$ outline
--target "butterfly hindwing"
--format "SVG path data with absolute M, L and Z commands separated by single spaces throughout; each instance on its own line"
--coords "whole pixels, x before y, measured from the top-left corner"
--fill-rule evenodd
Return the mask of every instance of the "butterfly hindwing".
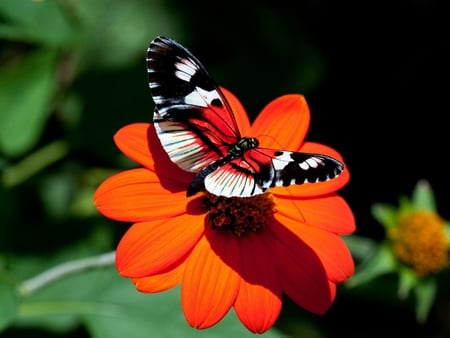
M 298 185 L 300 184 L 325 182 L 338 176 L 343 170 L 343 164 L 331 157 L 325 155 L 319 154 L 284 151 L 277 151 L 270 149 L 258 149 L 259 153 L 263 152 L 271 158 L 271 166 L 270 175 L 264 175 L 265 171 L 261 171 L 261 174 L 257 176 L 259 184 L 266 189 L 271 187 L 280 186 Z
M 288 186 L 294 184 L 315 183 L 328 181 L 336 177 L 342 172 L 343 168 L 342 164 L 333 158 L 325 155 L 319 154 L 305 153 L 267 149 L 261 148 L 257 148 L 248 151 L 241 157 L 233 160 L 209 174 L 205 179 L 205 186 L 208 191 L 214 194 L 229 197 L 248 197 L 263 193 L 268 189 L 274 187 Z

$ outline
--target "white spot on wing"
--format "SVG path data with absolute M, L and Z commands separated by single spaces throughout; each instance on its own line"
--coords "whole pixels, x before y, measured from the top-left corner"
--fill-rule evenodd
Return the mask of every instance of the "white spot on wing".
M 203 90 L 202 88 L 196 86 L 196 90 L 185 96 L 184 102 L 187 104 L 202 107 L 207 107 L 212 104 L 211 103 L 212 101 L 216 99 L 220 99 L 218 92 L 214 90 L 210 91 Z
M 190 82 L 192 77 L 198 70 L 198 68 L 191 60 L 187 59 L 180 59 L 180 62 L 175 63 L 175 66 L 177 70 L 175 72 L 175 76 L 180 79 L 186 82 Z
M 300 163 L 299 164 L 300 168 L 304 170 L 307 170 L 309 167 L 308 163 L 305 161 Z
M 175 71 L 175 76 L 181 80 L 185 81 L 186 82 L 190 82 L 190 81 L 192 77 L 192 76 L 188 74 L 181 71 Z
M 280 170 L 284 169 L 284 168 L 287 164 L 287 162 L 291 162 L 293 161 L 291 157 L 291 152 L 285 151 L 280 154 L 282 155 L 276 156 L 272 161 L 274 167 L 276 171 Z
M 301 169 L 306 170 L 307 170 L 311 168 L 315 168 L 319 167 L 319 165 L 323 164 L 322 160 L 316 157 L 311 157 L 306 160 L 300 163 L 299 165 Z
M 162 96 L 158 96 L 154 95 L 153 98 L 154 102 L 157 104 L 159 104 L 163 102 L 164 101 L 164 97 Z
M 315 157 L 312 157 L 306 160 L 306 161 L 309 165 L 309 166 L 313 168 L 317 168 L 322 162 L 321 160 Z

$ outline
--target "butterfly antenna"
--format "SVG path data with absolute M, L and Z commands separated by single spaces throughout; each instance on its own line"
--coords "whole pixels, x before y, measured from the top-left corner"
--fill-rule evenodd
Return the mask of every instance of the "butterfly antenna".
M 258 137 L 257 137 L 260 142 L 265 143 L 261 141 L 265 140 L 263 139 L 268 139 L 275 144 L 276 144 L 276 147 L 273 147 L 271 148 L 286 149 L 286 146 L 282 145 L 276 138 L 271 135 L 265 134 L 260 134 L 262 135 L 258 135 Z

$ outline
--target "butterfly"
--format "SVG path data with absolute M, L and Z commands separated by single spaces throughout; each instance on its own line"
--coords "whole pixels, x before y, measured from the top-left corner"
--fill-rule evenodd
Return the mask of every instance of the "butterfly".
M 327 155 L 261 148 L 257 138 L 241 136 L 233 112 L 222 91 L 199 60 L 185 47 L 171 38 L 158 36 L 149 44 L 146 61 L 150 91 L 155 104 L 153 123 L 158 137 L 170 160 L 184 170 L 197 174 L 185 191 L 188 197 L 205 190 L 215 195 L 227 197 L 249 197 L 264 193 L 271 187 L 322 182 L 336 178 L 345 169 L 341 162 Z

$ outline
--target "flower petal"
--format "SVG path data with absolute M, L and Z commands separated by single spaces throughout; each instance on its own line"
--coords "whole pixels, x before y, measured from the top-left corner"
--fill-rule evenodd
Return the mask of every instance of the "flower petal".
M 124 126 L 118 130 L 114 136 L 114 140 L 117 146 L 126 156 L 140 164 L 150 169 L 154 169 L 154 158 L 150 151 L 150 131 L 154 127 L 149 123 L 133 123 Z
M 235 238 L 220 231 L 213 231 L 208 225 L 205 229 L 207 236 L 203 237 L 198 243 L 188 259 L 182 283 L 181 294 L 182 305 L 187 322 L 193 327 L 201 329 L 207 328 L 215 324 L 222 319 L 232 306 L 236 298 L 240 282 L 240 278 L 236 270 L 239 264 L 239 259 L 240 253 Z
M 356 228 L 355 219 L 352 211 L 346 201 L 340 196 L 336 194 L 330 194 L 315 198 L 297 198 L 290 196 L 273 195 L 277 208 L 277 212 L 281 213 L 283 216 L 291 218 L 295 221 L 311 225 L 332 232 L 340 234 L 350 234 L 354 232 Z
M 299 242 L 306 245 L 313 250 L 320 260 L 329 280 L 338 283 L 347 280 L 354 272 L 354 264 L 352 256 L 343 239 L 338 235 L 294 220 L 281 214 L 274 214 L 275 218 L 289 230 L 293 236 L 297 238 Z M 289 245 L 294 245 L 294 241 L 293 243 Z
M 184 184 L 184 189 L 193 178 L 193 175 L 181 169 L 171 161 L 164 149 L 163 149 L 152 124 L 146 123 L 134 123 L 122 127 L 114 136 L 114 140 L 119 149 L 128 157 L 152 171 L 157 172 L 160 177 L 164 177 L 169 180 L 179 182 Z
M 270 329 L 274 324 L 278 317 L 281 310 L 282 300 L 282 295 L 280 283 L 276 269 L 272 253 L 268 251 L 266 241 L 272 240 L 267 237 L 265 242 L 263 239 L 265 233 L 259 233 L 257 234 L 249 234 L 239 240 L 242 258 L 242 267 L 241 275 L 243 279 L 241 282 L 238 295 L 234 306 L 236 314 L 243 324 L 251 331 L 255 333 L 262 333 Z
M 314 313 L 321 314 L 325 313 L 334 301 L 335 293 L 331 287 L 325 270 L 322 263 L 317 255 L 315 251 L 301 241 L 291 232 L 275 220 L 274 220 L 266 230 L 270 233 L 273 239 L 269 244 L 269 250 L 275 254 L 273 258 L 278 264 L 279 277 L 283 284 L 283 291 L 297 304 L 307 310 Z
M 233 112 L 240 132 L 242 136 L 248 135 L 250 128 L 250 122 L 247 114 L 245 109 L 242 104 L 236 96 L 231 92 L 224 87 L 220 87 L 228 102 Z
M 341 156 L 337 151 L 327 146 L 318 143 L 306 142 L 300 149 L 301 152 L 314 153 L 322 154 L 331 156 L 344 163 L 344 171 L 337 177 L 329 181 L 317 183 L 309 183 L 298 185 L 292 185 L 288 187 L 277 187 L 270 189 L 273 194 L 289 196 L 290 197 L 294 196 L 299 197 L 311 197 L 335 192 L 344 187 L 349 181 L 350 177 L 350 173 Z
M 188 214 L 162 221 L 155 221 L 136 223 L 130 227 L 121 240 L 118 245 L 116 253 L 116 266 L 122 276 L 126 277 L 137 278 L 149 276 L 166 271 L 182 258 L 189 253 L 202 235 L 204 227 L 204 216 L 193 216 Z
M 310 112 L 304 96 L 295 94 L 284 95 L 270 102 L 261 112 L 255 120 L 251 128 L 251 135 L 259 138 L 261 147 L 286 150 L 298 151 L 303 142 L 308 130 L 310 122 Z
M 153 172 L 143 168 L 136 168 L 119 173 L 112 176 L 105 180 L 97 189 L 94 195 L 94 202 L 99 212 L 105 216 L 116 220 L 130 222 L 136 222 L 168 218 L 183 214 L 187 212 L 188 206 L 194 213 L 202 213 L 202 208 L 200 198 L 195 199 L 195 197 L 186 198 L 185 189 L 180 182 L 163 179 L 163 184 L 160 178 Z M 165 185 L 164 189 L 161 184 Z
M 166 272 L 164 272 L 148 277 L 137 278 L 133 279 L 133 283 L 134 283 L 138 291 L 146 293 L 153 293 L 165 291 L 176 286 L 181 283 L 182 278 L 185 266 L 185 260 L 172 269 L 171 269 Z

